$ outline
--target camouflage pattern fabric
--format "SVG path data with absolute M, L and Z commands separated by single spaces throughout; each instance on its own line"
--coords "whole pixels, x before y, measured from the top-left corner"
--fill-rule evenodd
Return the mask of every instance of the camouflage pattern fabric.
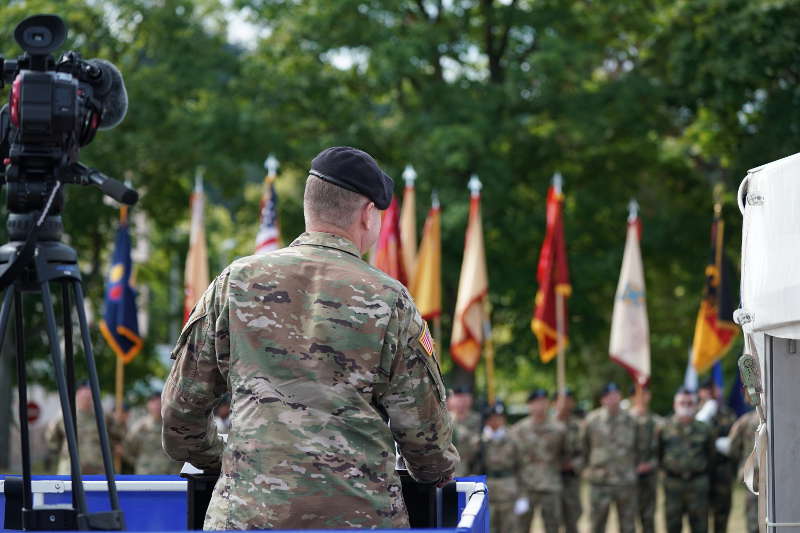
M 583 510 L 581 502 L 581 483 L 580 474 L 583 467 L 584 453 L 581 438 L 581 428 L 580 421 L 574 416 L 570 416 L 570 418 L 563 422 L 566 428 L 566 442 L 568 467 L 562 468 L 562 516 L 565 533 L 577 533 L 578 529 L 577 525 Z
M 610 506 L 614 502 L 620 519 L 620 529 L 622 533 L 634 532 L 638 505 L 636 495 L 636 467 L 643 452 L 644 445 L 639 436 L 639 428 L 633 417 L 625 411 L 620 411 L 612 416 L 606 408 L 599 408 L 588 414 L 582 429 L 582 439 L 586 461 L 587 477 L 591 484 L 591 515 L 592 531 L 596 533 L 604 532 Z
M 253 529 L 408 528 L 408 519 L 395 466 L 395 441 L 413 478 L 422 482 L 437 482 L 451 475 L 459 458 L 451 442 L 452 427 L 445 406 L 445 392 L 436 355 L 425 348 L 427 328 L 406 289 L 400 283 L 364 262 L 354 243 L 330 233 L 304 233 L 287 248 L 235 261 L 212 283 L 194 309 L 172 355 L 175 360 L 162 395 L 163 444 L 174 460 L 187 460 L 202 469 L 222 469 L 205 519 L 205 529 Z M 229 389 L 231 394 L 231 430 L 225 447 L 217 434 L 211 410 Z
M 453 442 L 458 452 L 461 459 L 456 468 L 454 475 L 460 477 L 469 475 L 475 472 L 471 470 L 477 460 L 478 448 L 481 432 L 481 419 L 478 413 L 472 412 L 461 422 L 453 420 Z
M 714 533 L 726 533 L 732 502 L 732 494 L 733 484 L 737 469 L 735 461 L 721 454 L 717 454 L 711 472 L 711 508 L 713 516 Z M 714 439 L 727 436 L 736 420 L 736 414 L 727 406 L 720 402 L 718 412 L 712 419 L 711 424 L 714 434 Z
M 523 531 L 529 528 L 535 512 L 535 508 L 541 506 L 546 533 L 557 532 L 561 521 L 561 495 L 562 487 L 561 469 L 567 457 L 566 438 L 566 427 L 561 423 L 554 420 L 536 421 L 530 416 L 518 422 L 511 429 L 512 437 L 520 454 L 520 471 L 519 475 L 521 487 L 531 501 L 529 511 L 521 516 L 520 521 Z
M 150 416 L 146 416 L 135 422 L 123 445 L 125 454 L 134 464 L 134 474 L 139 475 L 176 475 L 180 473 L 182 467 L 182 463 L 174 461 L 167 455 L 162 446 L 162 428 L 161 419 L 157 420 Z
M 479 450 L 478 456 L 480 459 L 474 464 L 473 471 L 477 473 L 486 475 L 489 491 L 491 531 L 516 533 L 518 521 L 513 511 L 514 504 L 520 493 L 519 484 L 517 478 L 519 471 L 519 452 L 507 429 L 503 427 L 504 431 L 492 438 L 483 433 L 479 439 L 474 439 Z
M 638 514 L 643 533 L 655 533 L 655 513 L 658 482 L 657 467 L 650 472 L 638 475 L 637 486 Z M 634 416 L 638 426 L 639 434 L 642 444 L 641 448 L 642 452 L 641 461 L 658 465 L 658 432 L 663 422 L 662 418 L 650 413 Z
M 101 445 L 93 410 L 87 411 L 76 409 L 76 418 L 78 445 L 78 450 L 82 475 L 100 474 L 104 473 Z M 64 430 L 63 420 L 59 418 L 52 421 L 46 432 L 46 437 L 48 444 L 48 452 L 51 457 L 58 457 L 57 470 L 57 475 L 70 475 L 70 466 L 68 446 Z
M 743 484 L 744 472 L 744 466 L 754 446 L 756 432 L 759 422 L 757 411 L 753 410 L 740 417 L 732 427 L 729 435 L 730 439 L 730 451 L 731 457 L 738 465 L 738 483 Z M 746 489 L 746 516 L 748 533 L 758 533 L 758 516 L 757 497 Z M 758 472 L 756 468 L 755 481 L 758 481 Z
M 636 533 L 637 496 L 635 484 L 617 485 L 611 485 L 599 483 L 592 483 L 590 493 L 590 509 L 591 533 L 606 533 L 606 526 L 611 505 L 616 505 L 620 533 Z
M 659 449 L 660 465 L 664 472 L 665 514 L 667 518 L 667 531 L 680 533 L 684 514 L 688 515 L 692 533 L 705 533 L 708 528 L 708 515 L 710 492 L 710 473 L 713 467 L 714 455 L 713 429 L 703 422 L 693 420 L 684 423 L 675 417 L 666 422 L 659 435 Z

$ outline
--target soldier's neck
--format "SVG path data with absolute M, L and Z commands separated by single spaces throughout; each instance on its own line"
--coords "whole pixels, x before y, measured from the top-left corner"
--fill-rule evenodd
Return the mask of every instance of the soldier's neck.
M 317 222 L 306 226 L 306 232 L 319 232 L 328 233 L 342 237 L 352 242 L 359 250 L 362 255 L 367 251 L 363 245 L 363 235 L 360 235 L 358 230 L 344 229 L 328 224 Z

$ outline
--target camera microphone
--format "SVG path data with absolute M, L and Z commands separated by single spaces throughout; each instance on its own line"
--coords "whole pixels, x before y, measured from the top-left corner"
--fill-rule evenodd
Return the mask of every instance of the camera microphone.
M 96 78 L 92 84 L 95 90 L 95 95 L 102 104 L 103 110 L 98 129 L 103 130 L 114 128 L 124 119 L 128 106 L 128 99 L 122 74 L 117 67 L 110 62 L 103 59 L 90 59 L 87 63 L 92 67 Z

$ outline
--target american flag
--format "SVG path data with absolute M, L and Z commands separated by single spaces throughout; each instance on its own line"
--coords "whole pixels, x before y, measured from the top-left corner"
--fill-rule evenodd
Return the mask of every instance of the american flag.
M 278 199 L 274 185 L 275 175 L 268 175 L 264 181 L 264 190 L 261 201 L 260 212 L 260 224 L 256 239 L 256 254 L 268 252 L 277 249 L 281 247 L 280 236 L 280 231 L 277 214 L 277 205 Z

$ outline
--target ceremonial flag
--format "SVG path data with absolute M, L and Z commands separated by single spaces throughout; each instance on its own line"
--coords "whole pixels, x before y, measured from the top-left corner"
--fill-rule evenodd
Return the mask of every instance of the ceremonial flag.
M 263 191 L 260 206 L 260 222 L 258 232 L 256 237 L 255 252 L 257 254 L 265 253 L 277 249 L 281 247 L 280 231 L 277 213 L 277 207 L 278 197 L 276 193 L 274 183 L 276 176 L 273 174 L 269 174 L 264 178 Z
M 651 366 L 648 317 L 647 313 L 645 284 L 640 246 L 641 223 L 637 213 L 637 207 L 633 201 L 630 208 L 625 246 L 620 276 L 618 283 L 613 310 L 609 351 L 612 360 L 626 369 L 631 375 L 633 380 L 641 385 L 646 385 L 650 378 Z
M 537 271 L 538 290 L 536 294 L 534 314 L 531 324 L 532 330 L 538 340 L 541 361 L 546 363 L 553 359 L 561 348 L 565 348 L 568 343 L 566 298 L 572 293 L 569 278 L 561 208 L 563 199 L 561 192 L 553 184 L 548 191 L 546 205 L 546 233 L 541 250 Z M 556 293 L 562 295 L 562 332 L 559 338 Z
M 706 270 L 706 282 L 703 299 L 697 316 L 692 351 L 692 365 L 698 373 L 704 373 L 718 360 L 724 356 L 730 348 L 739 330 L 733 320 L 733 307 L 729 289 L 729 265 L 724 253 L 724 223 L 720 217 L 720 210 L 717 206 L 711 229 L 711 245 L 710 260 Z
M 143 345 L 143 341 L 139 334 L 136 301 L 136 292 L 132 285 L 131 279 L 132 275 L 131 242 L 128 229 L 127 207 L 121 209 L 120 223 L 116 233 L 115 242 L 109 273 L 106 282 L 104 315 L 100 323 L 101 332 L 116 355 L 124 363 L 128 363 L 137 356 Z
M 743 386 L 740 374 L 737 368 L 734 384 L 730 391 L 728 399 L 728 406 L 736 413 L 737 417 L 741 416 L 752 409 L 750 406 L 745 400 L 743 392 Z
M 185 265 L 184 288 L 185 292 L 184 303 L 184 324 L 188 319 L 194 306 L 207 288 L 209 284 L 208 259 L 204 226 L 204 195 L 202 177 L 197 174 L 195 188 L 190 200 L 191 216 L 190 243 Z
M 382 225 L 374 257 L 374 265 L 378 268 L 405 285 L 407 283 L 407 279 L 402 259 L 398 207 L 396 197 L 393 197 L 390 205 L 383 215 Z
M 476 175 L 470 181 L 471 195 L 469 217 L 465 240 L 465 246 L 460 275 L 457 299 L 453 320 L 450 351 L 452 360 L 467 371 L 474 371 L 480 358 L 482 345 L 486 337 L 488 320 L 485 307 L 488 294 L 488 282 L 480 208 L 480 183 Z
M 441 315 L 441 243 L 440 210 L 438 199 L 434 196 L 431 207 L 424 226 L 422 239 L 417 258 L 417 267 L 410 286 L 410 291 L 423 318 L 427 321 Z
M 415 189 L 414 182 L 416 178 L 416 174 L 412 166 L 408 165 L 403 173 L 405 184 L 403 200 L 400 218 L 400 231 L 402 258 L 405 274 L 410 281 L 414 278 L 415 266 L 417 259 L 417 239 L 415 205 Z

